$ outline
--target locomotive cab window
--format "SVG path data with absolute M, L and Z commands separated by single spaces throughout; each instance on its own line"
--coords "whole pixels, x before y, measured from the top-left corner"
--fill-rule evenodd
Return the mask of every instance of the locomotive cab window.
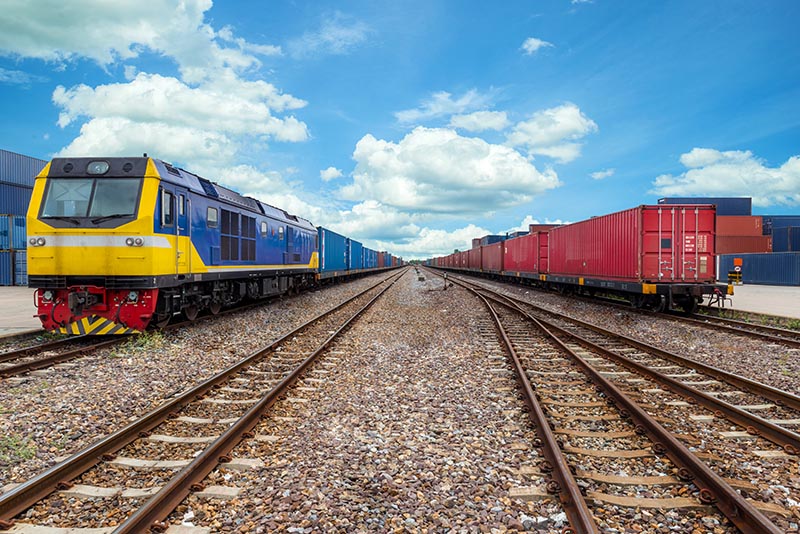
M 161 220 L 162 226 L 172 226 L 174 223 L 174 195 L 170 192 L 162 189 L 162 201 Z
M 268 233 L 268 229 L 267 222 L 262 220 L 261 225 L 261 230 L 260 230 L 262 238 L 266 238 Z
M 284 228 L 283 226 L 279 226 L 278 228 L 278 232 L 279 240 L 283 240 L 284 238 Z
M 218 225 L 218 213 L 217 209 L 212 207 L 207 207 L 207 228 L 216 228 Z
M 128 217 L 133 218 L 137 211 L 142 180 L 137 178 L 50 178 L 48 182 L 43 201 L 40 218 L 92 218 L 92 223 L 96 224 L 112 219 Z
M 185 196 L 182 194 L 179 195 L 178 208 L 178 214 L 182 217 L 185 213 L 185 201 L 186 203 Z

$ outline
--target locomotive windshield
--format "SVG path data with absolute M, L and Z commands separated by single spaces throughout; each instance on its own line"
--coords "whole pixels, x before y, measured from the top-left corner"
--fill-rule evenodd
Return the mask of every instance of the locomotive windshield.
M 40 218 L 91 218 L 94 224 L 110 218 L 135 216 L 137 208 L 142 179 L 136 178 L 49 178 Z

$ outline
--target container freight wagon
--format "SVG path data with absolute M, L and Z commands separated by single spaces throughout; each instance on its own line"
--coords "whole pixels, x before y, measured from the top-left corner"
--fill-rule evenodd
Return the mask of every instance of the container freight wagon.
M 548 273 L 548 232 L 539 231 L 504 241 L 504 270 L 506 275 L 524 278 L 538 278 L 540 274 Z
M 348 269 L 347 254 L 348 238 L 324 227 L 318 227 L 318 234 L 319 258 L 319 278 L 328 278 L 345 275 Z
M 749 197 L 670 197 L 668 198 L 662 198 L 657 201 L 659 205 L 673 205 L 677 204 L 690 205 L 715 205 L 717 216 L 750 216 L 752 212 L 752 199 Z
M 504 245 L 504 241 L 500 241 L 488 245 L 482 246 L 481 268 L 484 273 L 501 274 L 503 270 Z
M 549 272 L 545 280 L 547 284 L 566 290 L 591 294 L 602 292 L 624 297 L 637 307 L 646 307 L 657 310 L 681 308 L 688 313 L 694 311 L 705 295 L 716 295 L 728 293 L 728 286 L 716 284 L 715 267 L 715 207 L 710 205 L 658 205 L 654 206 L 642 206 L 552 229 L 549 233 Z
M 363 267 L 362 263 L 363 261 L 363 244 L 353 239 L 347 238 L 347 265 L 349 271 L 360 271 Z

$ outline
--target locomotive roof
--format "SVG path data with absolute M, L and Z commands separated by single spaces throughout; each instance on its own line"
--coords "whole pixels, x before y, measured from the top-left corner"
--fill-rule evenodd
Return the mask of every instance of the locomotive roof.
M 204 196 L 219 199 L 227 203 L 279 220 L 283 220 L 296 226 L 304 227 L 309 230 L 316 231 L 315 227 L 309 220 L 290 214 L 286 211 L 241 194 L 162 160 L 145 157 L 133 157 L 91 158 L 82 157 L 78 158 L 53 158 L 48 176 L 53 177 L 74 177 L 87 175 L 82 171 L 92 162 L 102 161 L 108 163 L 109 169 L 102 176 L 115 177 L 145 176 L 148 159 L 152 159 L 162 180 L 179 185 Z

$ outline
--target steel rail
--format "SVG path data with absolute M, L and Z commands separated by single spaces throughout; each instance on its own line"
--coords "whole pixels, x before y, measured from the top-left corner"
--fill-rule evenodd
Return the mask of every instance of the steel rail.
M 607 348 L 576 333 L 565 329 L 542 318 L 536 318 L 543 324 L 565 336 L 573 338 L 585 347 L 600 353 L 633 371 L 665 384 L 679 394 L 695 401 L 745 428 L 749 433 L 760 436 L 782 447 L 785 452 L 794 455 L 800 454 L 800 434 L 794 432 L 709 394 L 703 392 L 691 386 L 637 362 L 620 355 Z M 630 344 L 645 351 L 659 352 L 660 350 L 618 334 L 591 327 L 591 329 Z M 491 292 L 493 298 L 507 300 L 509 304 L 521 309 L 520 304 L 535 307 L 523 301 L 482 288 L 483 291 Z
M 127 337 L 119 337 L 71 350 L 58 354 L 18 364 L 0 368 L 0 378 L 5 378 L 44 368 L 50 367 L 56 364 L 76 359 L 90 352 L 119 343 L 128 338 Z
M 11 528 L 14 517 L 51 493 L 62 487 L 68 487 L 70 481 L 107 458 L 168 418 L 169 414 L 175 412 L 205 394 L 216 385 L 225 381 L 232 375 L 262 359 L 280 345 L 321 319 L 340 309 L 386 281 L 384 279 L 327 311 L 321 313 L 280 338 L 268 346 L 258 350 L 212 377 L 200 383 L 110 435 L 103 438 L 0 496 L 0 528 L 5 529 Z
M 707 465 L 694 455 L 690 450 L 609 380 L 604 377 L 585 360 L 573 351 L 540 321 L 517 306 L 498 301 L 521 314 L 543 331 L 567 353 L 571 356 L 591 379 L 597 385 L 620 406 L 624 408 L 633 420 L 652 439 L 654 452 L 668 456 L 672 461 L 683 469 L 679 473 L 684 480 L 691 480 L 700 489 L 699 499 L 706 504 L 713 504 L 735 525 L 745 534 L 779 534 L 783 532 L 752 504 L 748 501 L 718 475 Z
M 5 378 L 22 374 L 35 370 L 47 368 L 57 364 L 62 363 L 76 359 L 92 351 L 123 342 L 137 334 L 115 335 L 110 339 L 93 344 L 83 346 L 79 348 L 43 358 L 5 367 L 0 369 L 0 378 Z M 264 301 L 256 301 L 232 308 L 226 309 L 215 315 L 204 315 L 192 321 L 187 320 L 170 324 L 159 330 L 164 331 L 169 331 L 237 312 L 245 311 L 262 305 Z M 51 342 L 56 346 L 78 340 L 90 340 L 94 336 L 82 335 Z M 51 344 L 38 345 L 19 350 L 23 354 L 37 350 L 52 348 Z M 0 358 L 9 355 L 5 361 L 22 356 L 14 354 L 13 351 L 1 354 Z M 104 337 L 96 336 L 95 339 L 104 339 Z
M 505 347 L 515 369 L 517 379 L 523 391 L 525 401 L 529 408 L 539 443 L 535 443 L 542 451 L 553 473 L 553 479 L 547 483 L 547 488 L 550 493 L 557 493 L 569 519 L 570 526 L 578 534 L 599 533 L 600 531 L 563 454 L 548 420 L 535 394 L 534 389 L 516 352 L 494 308 L 484 296 L 473 290 L 476 295 L 482 300 L 488 309 L 503 340 Z
M 800 396 L 768 385 L 674 353 L 600 327 L 573 317 L 560 316 L 565 320 L 609 337 L 621 339 L 626 343 L 642 350 L 647 351 L 681 365 L 691 368 L 725 382 L 747 393 L 756 393 L 774 402 L 800 411 Z M 493 292 L 508 300 L 540 311 L 547 314 L 554 315 L 558 314 L 531 303 L 512 296 L 504 295 L 470 281 L 463 281 L 485 290 Z
M 114 534 L 142 533 L 149 530 L 162 531 L 169 527 L 163 522 L 169 515 L 213 469 L 229 460 L 228 453 L 244 439 L 252 437 L 251 431 L 266 412 L 325 350 L 342 333 L 392 286 L 405 273 L 404 271 L 347 320 L 295 369 L 262 398 L 189 464 L 167 482 L 164 486 L 125 521 L 114 530 Z
M 0 363 L 19 358 L 36 351 L 48 350 L 73 342 L 84 339 L 89 336 L 83 335 L 82 336 L 68 337 L 61 339 L 49 341 L 44 343 L 11 350 L 0 353 Z

